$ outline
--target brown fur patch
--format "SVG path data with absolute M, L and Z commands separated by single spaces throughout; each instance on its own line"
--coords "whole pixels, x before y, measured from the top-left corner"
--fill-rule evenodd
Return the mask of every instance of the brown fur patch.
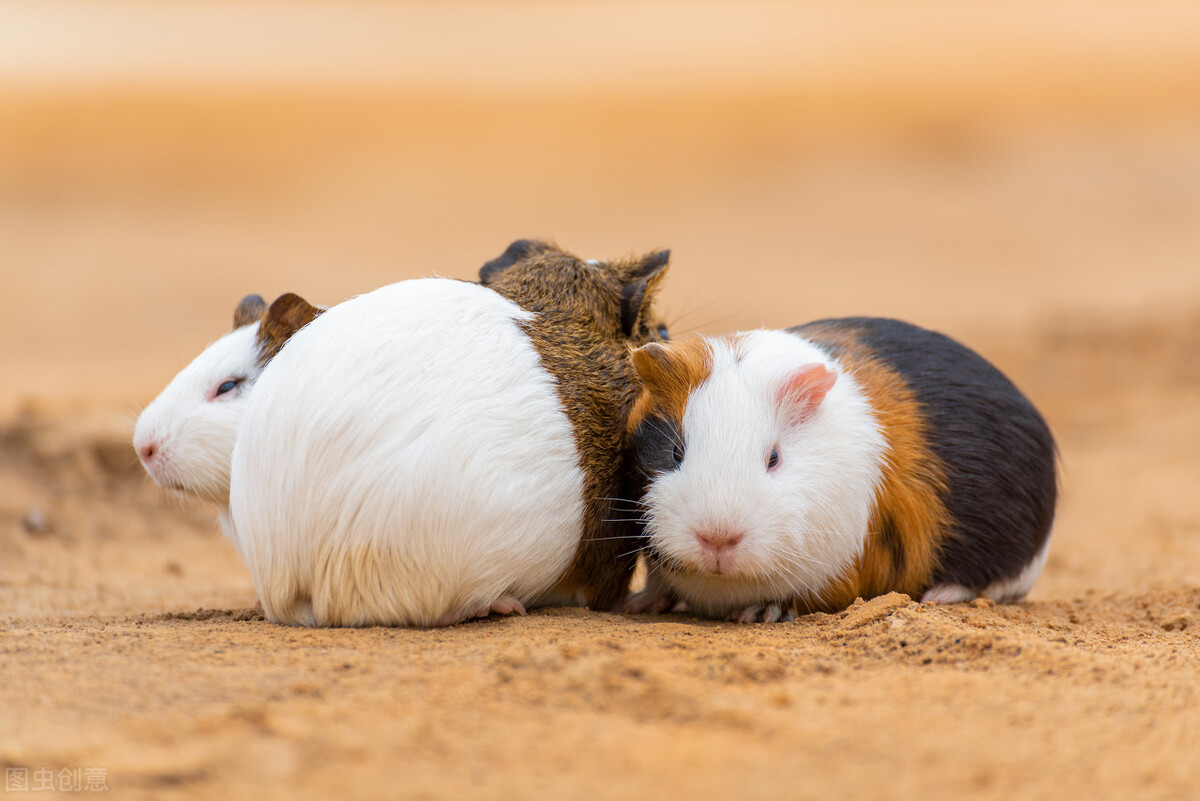
M 858 597 L 866 599 L 896 591 L 918 598 L 930 587 L 941 542 L 948 536 L 952 522 L 943 500 L 949 491 L 944 466 L 927 444 L 927 423 L 905 379 L 860 343 L 852 328 L 835 325 L 808 325 L 789 330 L 829 350 L 849 371 L 868 397 L 888 444 L 876 507 L 869 522 L 869 535 L 861 558 L 812 611 L 832 611 L 845 608 Z
M 555 594 L 569 594 L 581 589 L 592 608 L 611 609 L 624 598 L 636 560 L 636 546 L 630 542 L 641 533 L 629 523 L 614 521 L 630 515 L 612 512 L 613 499 L 625 497 L 623 464 L 628 446 L 627 420 L 641 388 L 628 352 L 632 346 L 642 345 L 654 337 L 658 322 L 652 311 L 652 300 L 665 274 L 666 258 L 663 252 L 615 262 L 586 263 L 550 243 L 525 241 L 511 245 L 505 256 L 484 266 L 484 284 L 537 316 L 522 325 L 539 354 L 543 365 L 556 381 L 558 396 L 571 423 L 584 477 L 585 516 L 581 541 L 574 563 Z
M 304 299 L 293 293 L 286 293 L 275 300 L 267 310 L 257 333 L 256 340 L 259 350 L 259 366 L 265 365 L 274 357 L 295 332 L 313 320 L 322 310 L 308 303 Z
M 261 295 L 253 294 L 244 297 L 236 307 L 233 317 L 233 326 L 234 330 L 260 321 L 268 308 Z
M 632 352 L 632 362 L 644 387 L 632 411 L 627 428 L 631 434 L 647 415 L 654 413 L 681 425 L 690 393 L 710 376 L 712 367 L 712 351 L 706 340 L 698 335 L 665 343 L 650 343 Z

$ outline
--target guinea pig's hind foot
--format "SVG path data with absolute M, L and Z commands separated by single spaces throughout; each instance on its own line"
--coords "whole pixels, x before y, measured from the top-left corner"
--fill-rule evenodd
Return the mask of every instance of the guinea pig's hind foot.
M 522 616 L 527 615 L 527 611 L 521 601 L 511 595 L 506 593 L 498 598 L 487 608 L 483 612 L 479 617 L 485 617 L 490 614 L 507 615 L 517 614 Z
M 527 611 L 521 601 L 507 593 L 494 600 L 490 605 L 483 605 L 467 616 L 466 619 L 485 618 L 493 614 L 502 615 L 527 615 Z
M 459 613 L 445 615 L 434 622 L 432 627 L 440 627 L 451 626 L 471 620 L 486 618 L 493 614 L 504 615 L 526 615 L 527 611 L 521 601 L 507 593 L 498 598 L 489 605 L 482 605 L 471 612 L 466 614 Z
M 727 620 L 740 623 L 753 623 L 760 622 L 767 623 L 795 621 L 797 614 L 795 607 L 782 603 L 768 603 L 761 605 L 753 605 L 740 609 L 736 609 L 728 615 Z

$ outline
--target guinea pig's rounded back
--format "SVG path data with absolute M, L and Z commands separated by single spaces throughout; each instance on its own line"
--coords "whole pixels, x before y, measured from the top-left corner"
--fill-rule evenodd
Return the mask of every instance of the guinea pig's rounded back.
M 162 487 L 198 495 L 221 504 L 227 503 L 230 478 L 230 461 L 251 384 L 258 373 L 256 338 L 258 323 L 238 327 L 212 344 L 178 374 L 153 402 L 142 411 L 135 428 L 134 447 L 147 472 Z
M 268 617 L 279 622 L 324 625 L 430 625 L 484 606 L 506 592 L 526 601 L 550 587 L 569 565 L 579 539 L 583 483 L 572 432 L 550 377 L 518 323 L 529 314 L 485 287 L 445 279 L 419 279 L 388 286 L 336 306 L 297 334 L 260 377 L 234 452 L 231 510 L 241 544 Z

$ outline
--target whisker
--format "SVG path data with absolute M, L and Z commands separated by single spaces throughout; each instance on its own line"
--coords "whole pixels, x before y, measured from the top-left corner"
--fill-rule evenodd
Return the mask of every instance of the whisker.
M 643 505 L 643 501 L 618 497 L 600 496 L 596 499 L 601 500 L 628 503 L 638 505 Z
M 704 278 L 692 291 L 682 305 L 683 311 L 677 315 L 672 315 L 670 326 L 682 326 L 684 320 L 715 305 L 723 300 L 723 297 L 716 297 L 697 306 L 693 305 L 696 300 L 711 284 L 711 275 Z
M 697 314 L 706 311 L 721 302 L 723 298 L 714 298 L 714 299 L 695 307 L 673 319 L 669 327 L 677 327 L 684 328 L 684 321 L 695 316 Z
M 674 445 L 683 448 L 684 444 L 678 433 L 673 430 L 664 428 L 652 417 L 647 417 L 644 422 L 651 427 Z
M 696 325 L 684 332 L 689 333 L 697 331 L 701 329 L 710 327 L 733 318 L 739 316 L 740 312 L 736 312 L 716 318 L 711 318 L 700 324 Z

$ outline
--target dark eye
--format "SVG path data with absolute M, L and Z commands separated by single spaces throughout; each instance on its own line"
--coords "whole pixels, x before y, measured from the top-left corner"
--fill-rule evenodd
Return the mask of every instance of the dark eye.
M 656 330 L 657 334 L 661 340 L 669 341 L 669 333 L 666 325 L 659 325 Z
M 767 461 L 767 471 L 773 471 L 780 465 L 780 457 L 777 445 L 772 450 Z
M 230 380 L 223 383 L 216 390 L 215 396 L 220 396 L 229 392 L 236 388 L 240 382 L 240 379 L 236 380 Z
M 672 453 L 672 458 L 675 465 L 680 466 L 684 458 L 684 450 L 682 444 L 676 443 L 673 448 Z

